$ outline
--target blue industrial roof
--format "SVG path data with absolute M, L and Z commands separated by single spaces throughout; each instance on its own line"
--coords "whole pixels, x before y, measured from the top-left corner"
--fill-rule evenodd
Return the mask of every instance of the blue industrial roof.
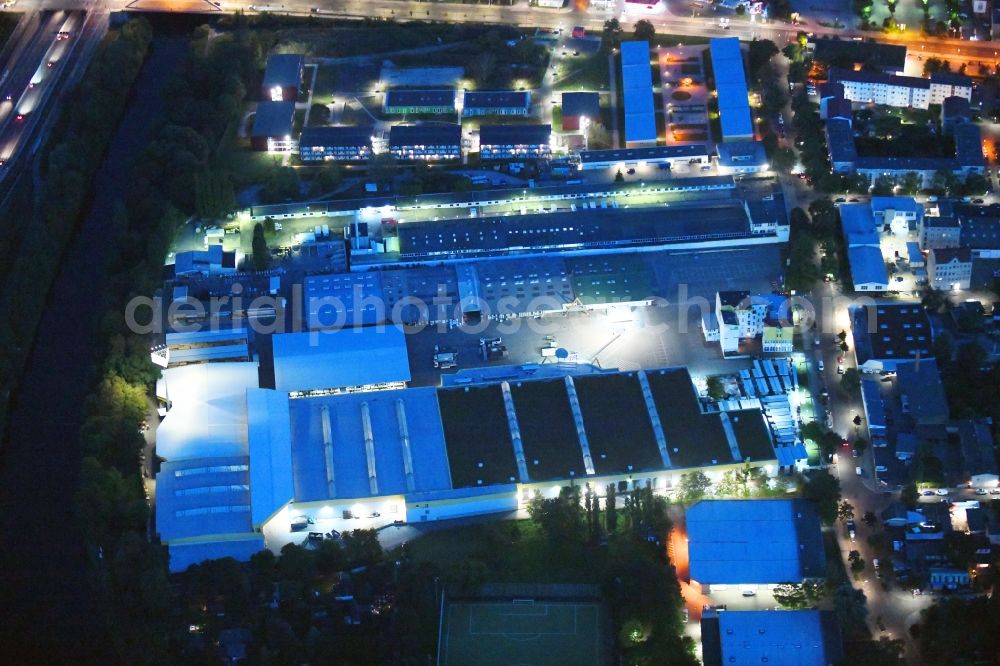
M 244 534 L 252 532 L 250 506 L 250 483 L 249 462 L 247 456 L 209 458 L 163 463 L 157 477 L 156 517 L 157 529 L 163 541 Z
M 647 41 L 626 41 L 621 43 L 621 61 L 625 115 L 625 143 L 633 142 L 655 141 L 657 137 L 653 99 L 649 44 Z
M 923 205 L 918 203 L 914 198 L 910 197 L 874 196 L 871 199 L 871 208 L 873 212 L 878 212 L 890 209 L 900 211 L 911 212 L 917 214 L 923 214 L 924 210 Z
M 287 394 L 267 389 L 249 389 L 247 395 L 249 454 L 251 493 L 251 519 L 254 526 L 259 527 L 294 497 L 290 432 L 290 420 Z
M 295 101 L 264 101 L 257 104 L 251 137 L 279 138 L 291 135 L 295 108 Z
M 710 40 L 710 47 L 723 139 L 730 137 L 747 137 L 753 135 L 753 125 L 751 117 L 746 79 L 741 50 L 738 38 L 716 38 Z
M 686 513 L 691 579 L 703 584 L 765 584 L 785 582 L 799 582 L 806 578 L 821 577 L 825 571 L 825 559 L 818 517 L 813 506 L 806 500 L 703 500 L 690 507 Z
M 736 142 L 719 143 L 716 147 L 719 165 L 736 168 L 751 166 L 761 166 L 767 164 L 767 157 L 762 143 L 757 141 L 740 141 Z
M 942 422 L 948 419 L 949 409 L 939 369 L 934 358 L 924 358 L 919 360 L 897 365 L 899 393 L 906 396 L 908 405 L 907 412 L 919 422 Z
M 279 391 L 305 391 L 351 387 L 411 380 L 404 332 L 396 326 L 389 325 L 295 333 L 277 334 L 272 337 L 275 386 Z
M 876 224 L 871 207 L 867 204 L 861 203 L 838 205 L 840 215 L 842 230 L 849 247 L 854 246 L 869 245 L 879 247 L 879 240 L 876 230 Z
M 435 389 L 429 387 L 395 391 L 344 394 L 291 401 L 292 451 L 296 500 L 301 502 L 357 498 L 450 490 L 451 484 L 442 424 Z M 333 464 L 332 491 L 328 482 L 325 443 L 324 412 L 328 415 Z M 366 418 L 369 425 L 374 466 L 374 477 L 370 476 L 366 437 Z M 410 450 L 410 462 L 405 462 L 402 432 L 407 433 Z M 407 468 L 412 469 L 412 478 L 407 478 Z
M 881 395 L 880 380 L 866 377 L 862 379 L 861 388 L 863 403 L 869 426 L 869 428 L 886 428 L 886 422 L 884 404 Z
M 307 306 L 307 326 L 311 329 L 331 327 L 343 327 L 366 326 L 383 323 L 387 318 L 386 305 L 382 285 L 381 273 L 377 271 L 358 272 L 316 275 L 305 277 L 304 290 Z
M 258 387 L 258 364 L 253 362 L 216 362 L 175 367 L 163 371 L 162 377 L 157 383 L 157 395 L 170 402 L 171 408 L 157 429 L 157 454 L 167 460 L 180 460 L 247 455 L 247 435 L 246 390 Z
M 262 81 L 262 87 L 268 89 L 275 86 L 286 87 L 299 86 L 301 74 L 304 64 L 304 56 L 300 54 L 273 54 L 267 58 L 265 70 Z
M 827 645 L 826 635 L 821 611 L 813 610 L 779 611 L 763 610 L 759 611 L 723 611 L 718 614 L 722 659 L 723 664 L 760 664 L 765 663 L 769 666 L 826 666 L 837 661 L 829 653 L 840 655 L 840 645 Z
M 266 548 L 263 534 L 249 533 L 244 537 L 204 542 L 169 544 L 169 568 L 171 572 L 181 572 L 193 565 L 207 560 L 228 557 L 244 562 L 249 561 L 252 555 Z
M 856 245 L 848 248 L 848 256 L 852 279 L 854 285 L 872 284 L 881 285 L 887 288 L 889 283 L 889 278 L 883 256 L 879 248 L 868 245 Z

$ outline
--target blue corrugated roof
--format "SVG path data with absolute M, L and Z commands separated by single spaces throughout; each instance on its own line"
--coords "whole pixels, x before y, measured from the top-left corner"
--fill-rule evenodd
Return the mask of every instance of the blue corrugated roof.
M 273 336 L 275 388 L 282 391 L 304 391 L 379 384 L 388 382 L 409 381 L 410 373 L 404 332 L 396 326 L 389 325 L 313 332 L 278 334 Z
M 723 664 L 760 664 L 765 663 L 769 666 L 826 666 L 831 662 L 827 656 L 821 612 L 817 610 L 775 611 L 726 611 L 718 613 L 720 638 Z
M 645 41 L 627 41 L 621 43 L 621 61 L 625 115 L 625 141 L 630 142 L 655 141 L 657 137 L 653 99 L 649 44 Z
M 710 40 L 710 49 L 723 138 L 736 137 L 747 137 L 753 135 L 753 125 L 751 117 L 745 73 L 740 45 L 738 38 L 717 38 Z
M 871 201 L 871 209 L 875 212 L 883 211 L 887 209 L 917 213 L 923 213 L 923 205 L 918 203 L 913 197 L 872 196 Z
M 164 463 L 156 477 L 157 485 L 156 517 L 157 529 L 163 541 L 248 533 L 252 532 L 250 506 L 250 479 L 248 458 L 244 456 L 219 458 L 208 458 Z
M 378 495 L 399 495 L 410 492 L 406 477 L 397 402 L 401 402 L 410 444 L 410 452 L 413 468 L 412 492 L 428 492 L 450 489 L 450 477 L 441 421 L 435 390 L 431 388 L 347 394 L 291 401 L 291 410 L 295 495 L 297 501 L 313 501 L 370 497 L 374 495 L 369 479 L 362 406 L 366 404 L 371 428 Z M 331 497 L 327 483 L 325 448 L 322 422 L 324 408 L 329 415 L 331 436 L 333 444 L 333 468 L 334 492 Z
M 174 544 L 169 545 L 169 567 L 171 572 L 182 572 L 192 565 L 201 563 L 206 560 L 230 557 L 242 562 L 249 561 L 251 556 L 265 548 L 264 538 L 262 534 L 249 533 L 244 538 L 192 543 Z
M 251 519 L 254 526 L 259 527 L 277 511 L 294 497 L 288 400 L 286 393 L 265 389 L 249 389 L 247 393 L 248 430 L 251 488 Z
M 886 424 L 884 404 L 881 397 L 880 382 L 876 379 L 868 378 L 864 378 L 861 383 L 863 403 L 870 428 L 885 428 Z
M 838 206 L 841 219 L 842 230 L 845 238 L 850 246 L 870 245 L 879 247 L 879 240 L 876 230 L 876 224 L 870 205 L 862 203 L 842 204 Z
M 853 284 L 857 286 L 868 284 L 881 285 L 887 289 L 889 279 L 884 258 L 879 248 L 868 245 L 854 246 L 848 248 L 848 256 Z
M 796 581 L 824 575 L 825 561 L 818 518 L 812 505 L 802 500 L 704 500 L 688 508 L 686 516 L 691 578 L 701 584 L 763 584 Z

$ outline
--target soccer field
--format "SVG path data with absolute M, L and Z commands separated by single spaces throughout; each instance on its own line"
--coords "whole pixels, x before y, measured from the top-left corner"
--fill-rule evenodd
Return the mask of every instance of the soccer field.
M 601 666 L 603 650 L 603 630 L 599 604 L 593 603 L 516 600 L 512 601 L 456 603 L 448 604 L 441 640 L 439 663 L 443 666 L 546 666 L 550 665 Z

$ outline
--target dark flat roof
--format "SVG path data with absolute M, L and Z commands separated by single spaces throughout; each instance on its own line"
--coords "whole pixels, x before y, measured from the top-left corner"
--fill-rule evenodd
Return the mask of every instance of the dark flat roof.
M 371 146 L 371 132 L 369 128 L 348 126 L 314 127 L 303 129 L 299 141 L 300 148 L 305 147 L 342 147 Z
M 684 368 L 664 370 L 647 371 L 647 377 L 659 417 L 661 421 L 671 461 L 675 467 L 691 467 L 716 462 L 720 464 L 734 462 L 723 427 L 718 415 L 703 415 L 688 371 Z
M 577 434 L 564 379 L 543 381 L 511 382 L 511 390 L 519 425 L 529 477 L 533 482 L 554 479 L 580 478 L 586 476 L 582 452 Z
M 480 144 L 490 146 L 517 145 L 537 145 L 548 144 L 551 139 L 551 125 L 545 124 L 502 124 L 500 125 L 481 125 L 480 130 Z
M 452 484 L 455 488 L 508 483 L 519 480 L 502 392 L 499 385 L 438 389 L 438 398 L 443 424 Z
M 872 307 L 863 306 L 854 309 L 852 323 L 859 362 L 863 364 L 869 360 L 910 361 L 918 357 L 926 359 L 934 357 L 929 319 L 922 305 L 918 302 L 912 303 L 879 303 Z
M 656 443 L 649 416 L 637 377 L 634 373 L 578 377 L 574 379 L 595 470 L 599 475 L 618 474 L 663 468 L 663 462 Z
M 586 163 L 610 161 L 632 161 L 703 156 L 708 156 L 707 146 L 703 144 L 683 144 L 685 145 L 663 146 L 628 149 L 614 149 L 583 151 L 579 153 L 581 162 Z
M 530 92 L 524 91 L 478 91 L 474 92 L 464 92 L 464 109 L 477 108 L 524 108 L 530 106 Z
M 274 102 L 270 101 L 258 102 L 251 137 L 282 137 L 291 134 L 292 130 L 295 107 L 295 102 L 291 101 Z
M 454 106 L 456 91 L 449 89 L 441 90 L 391 90 L 386 93 L 385 107 L 411 106 L 437 107 L 446 106 Z
M 459 145 L 461 141 L 461 126 L 457 124 L 441 123 L 426 123 L 418 125 L 395 125 L 391 127 L 389 145 L 393 147 L 419 145 Z
M 462 256 L 507 254 L 532 251 L 554 251 L 602 246 L 637 247 L 645 245 L 694 240 L 743 237 L 749 233 L 749 220 L 743 207 L 737 203 L 728 202 L 687 207 L 677 205 L 666 208 L 612 208 L 543 214 L 411 222 L 399 225 L 400 251 L 403 257 Z
M 562 117 L 575 117 L 584 116 L 590 118 L 596 118 L 600 112 L 600 97 L 598 92 L 564 92 L 562 95 Z
M 304 56 L 300 54 L 275 54 L 268 57 L 262 82 L 262 86 L 268 88 L 277 86 L 284 87 L 293 86 L 298 87 L 304 62 Z

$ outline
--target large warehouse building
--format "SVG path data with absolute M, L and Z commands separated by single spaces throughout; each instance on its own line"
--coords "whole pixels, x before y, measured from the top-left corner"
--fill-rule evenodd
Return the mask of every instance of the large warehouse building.
M 824 578 L 825 574 L 825 557 L 818 515 L 811 501 L 796 499 L 763 499 L 759 500 L 703 500 L 690 507 L 686 513 L 691 582 L 700 585 L 703 592 L 724 589 L 728 586 L 738 586 L 748 591 L 754 591 L 760 586 Z
M 449 386 L 367 391 L 360 387 L 407 384 L 410 369 L 388 357 L 405 355 L 405 340 L 376 326 L 303 336 L 332 340 L 313 357 L 297 355 L 296 366 L 306 374 L 304 385 L 288 374 L 288 356 L 314 349 L 287 335 L 274 335 L 274 389 L 260 388 L 270 373 L 270 363 L 217 363 L 166 369 L 158 394 L 170 407 L 161 425 L 157 453 L 166 460 L 157 478 L 157 524 L 175 572 L 205 559 L 227 556 L 245 560 L 255 551 L 304 540 L 307 530 L 328 531 L 510 511 L 523 507 L 536 490 L 550 497 L 571 481 L 601 488 L 616 482 L 624 490 L 650 485 L 659 493 L 676 486 L 683 471 L 702 468 L 713 478 L 748 463 L 773 474 L 778 466 L 771 431 L 759 407 L 726 412 L 704 412 L 686 368 L 627 372 L 608 371 L 589 366 L 509 366 L 450 376 Z M 386 362 L 361 362 L 358 350 L 381 346 Z
M 710 40 L 710 51 L 721 126 L 722 140 L 727 142 L 734 141 L 747 141 L 752 139 L 754 134 L 745 71 L 739 39 L 735 38 L 715 38 Z
M 621 61 L 622 79 L 625 114 L 625 143 L 627 148 L 656 146 L 657 134 L 653 98 L 649 43 L 645 41 L 623 41 L 621 45 Z

